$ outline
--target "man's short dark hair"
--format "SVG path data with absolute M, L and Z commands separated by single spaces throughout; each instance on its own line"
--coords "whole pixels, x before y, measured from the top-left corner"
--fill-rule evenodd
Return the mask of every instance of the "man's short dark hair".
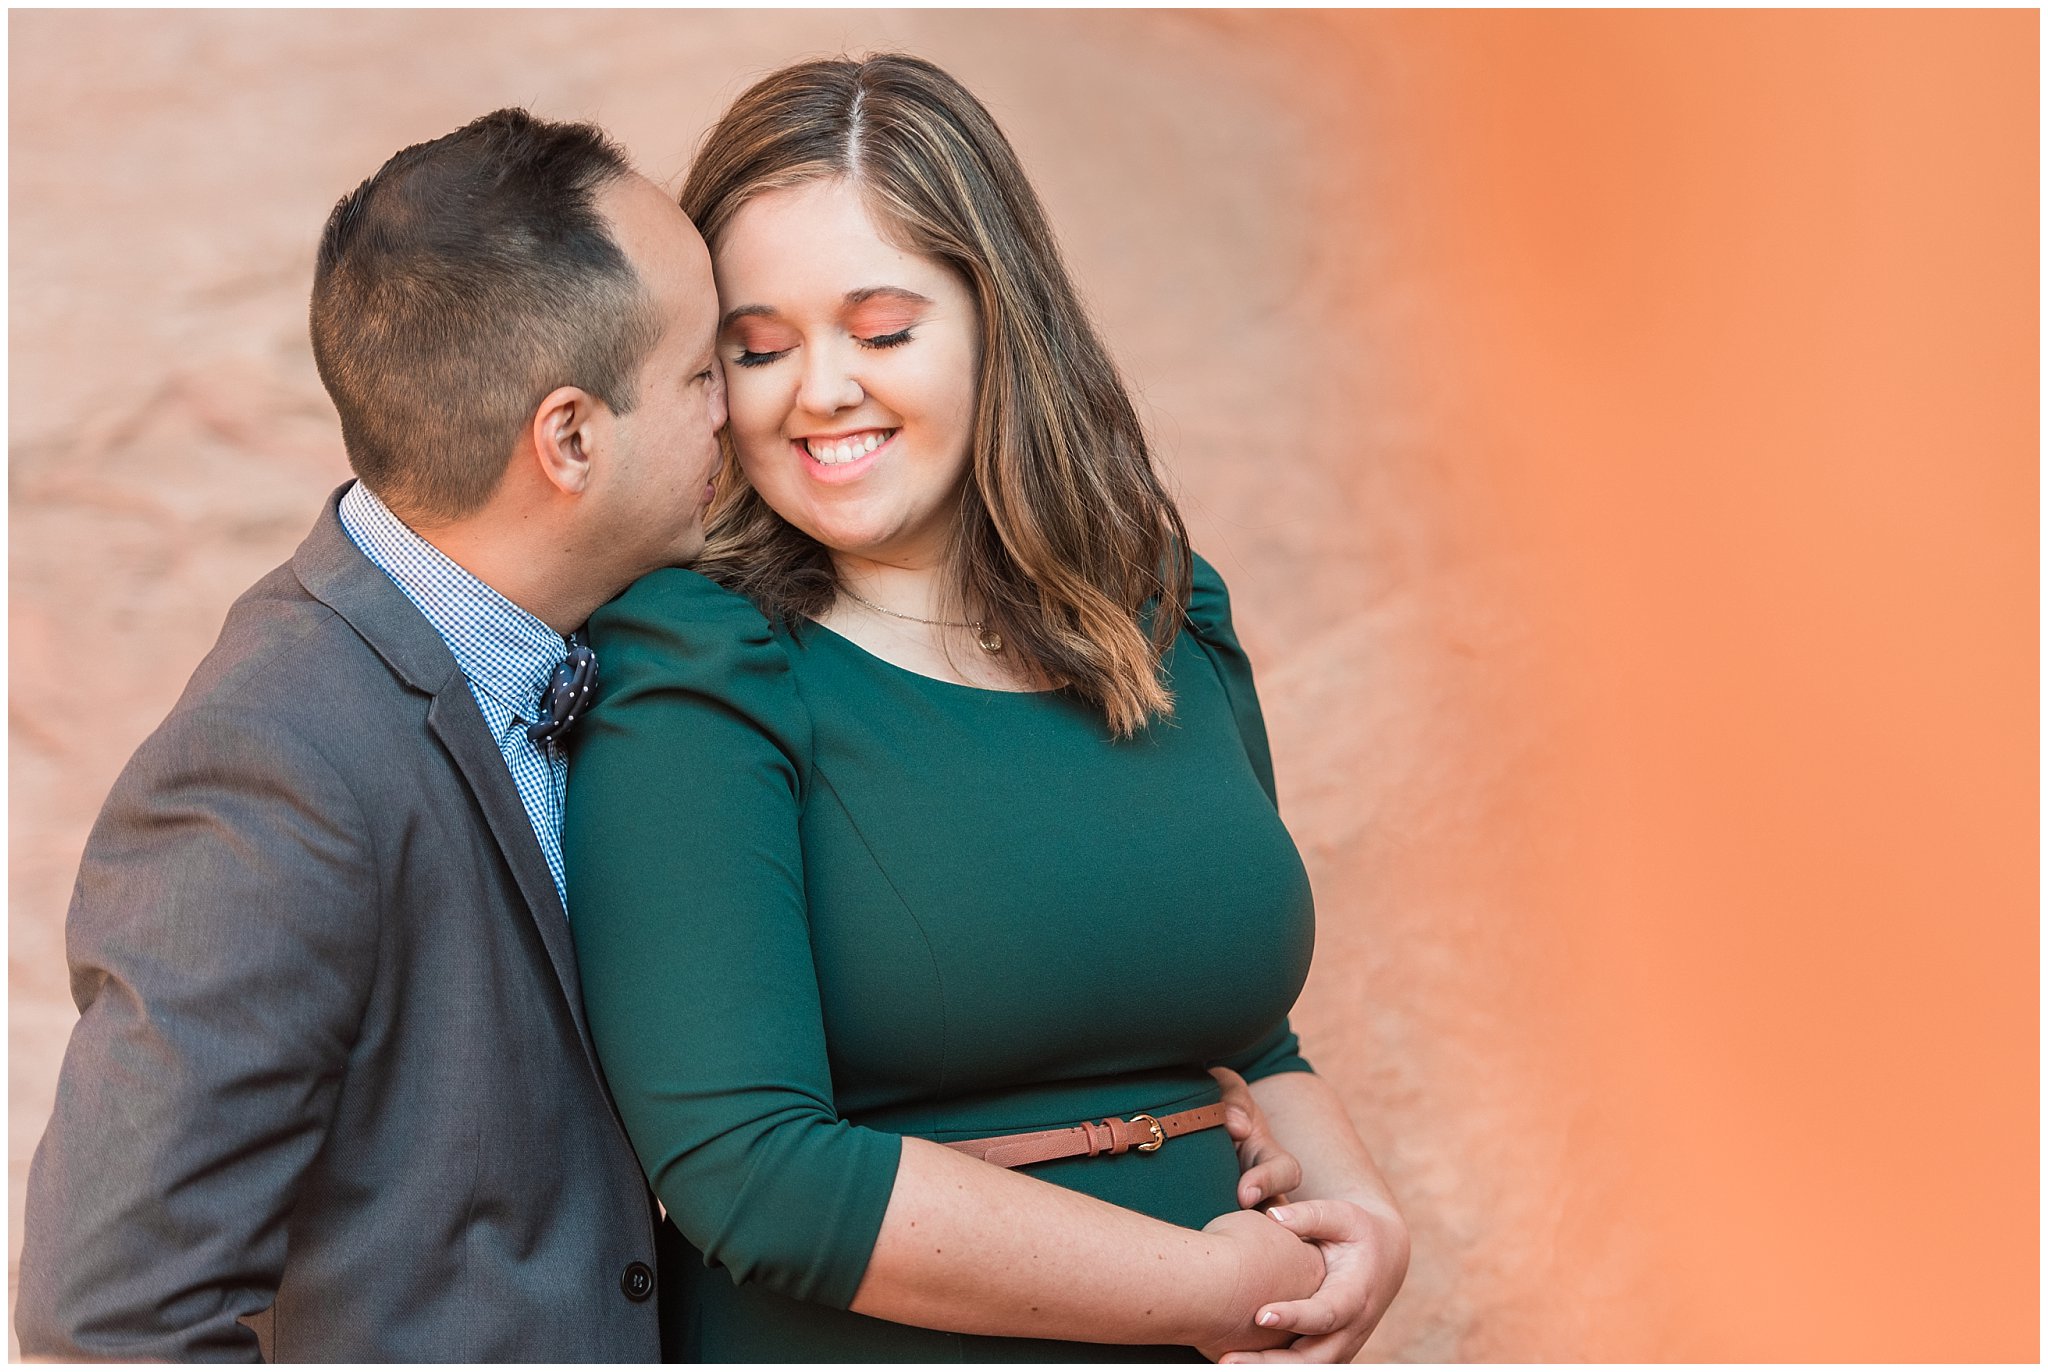
M 660 328 L 648 295 L 596 205 L 598 192 L 631 170 L 623 152 L 593 125 L 547 122 L 516 108 L 485 115 L 449 135 L 402 150 L 334 208 L 320 241 L 310 312 L 315 364 L 339 414 L 350 465 L 369 488 L 401 514 L 454 520 L 480 509 L 501 482 L 519 434 L 544 396 L 561 385 L 578 385 L 621 414 L 635 403 L 633 381 Z

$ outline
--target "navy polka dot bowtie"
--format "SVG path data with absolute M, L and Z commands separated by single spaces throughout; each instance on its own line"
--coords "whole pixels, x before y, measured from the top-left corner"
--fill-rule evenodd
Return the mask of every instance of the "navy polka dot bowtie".
M 598 664 L 594 652 L 574 633 L 568 636 L 568 657 L 554 668 L 540 698 L 542 718 L 527 728 L 528 738 L 536 744 L 555 743 L 566 734 L 583 712 L 593 694 L 597 678 Z

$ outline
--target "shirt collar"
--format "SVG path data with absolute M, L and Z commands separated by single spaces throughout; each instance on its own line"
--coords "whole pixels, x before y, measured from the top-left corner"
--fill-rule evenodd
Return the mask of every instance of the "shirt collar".
M 564 637 L 467 571 L 406 525 L 359 480 L 342 498 L 337 512 L 341 523 L 361 551 L 383 570 L 442 636 L 467 679 L 521 719 L 531 721 L 540 717 L 540 697 L 552 671 L 567 656 Z

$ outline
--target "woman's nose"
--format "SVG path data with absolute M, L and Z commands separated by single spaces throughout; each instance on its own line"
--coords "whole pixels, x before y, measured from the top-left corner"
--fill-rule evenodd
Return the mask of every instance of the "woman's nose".
M 857 406 L 865 399 L 864 391 L 855 377 L 842 350 L 820 346 L 804 349 L 804 361 L 797 400 L 803 411 L 823 416 Z

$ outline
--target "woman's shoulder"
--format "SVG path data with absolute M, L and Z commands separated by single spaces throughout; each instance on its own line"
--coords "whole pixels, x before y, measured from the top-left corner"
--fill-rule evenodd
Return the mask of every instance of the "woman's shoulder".
M 1197 635 L 1212 642 L 1223 640 L 1235 642 L 1228 588 L 1214 566 L 1199 553 L 1191 551 L 1192 573 L 1187 612 L 1188 622 Z
M 690 570 L 664 569 L 645 576 L 590 617 L 590 640 L 598 660 L 598 686 L 580 756 L 608 746 L 605 740 L 640 748 L 658 742 L 674 747 L 687 738 L 693 750 L 745 748 L 726 726 L 737 722 L 777 751 L 801 762 L 810 748 L 811 724 L 795 683 L 786 637 L 750 599 Z
M 1269 746 L 1250 663 L 1238 639 L 1233 625 L 1228 589 L 1213 565 L 1196 553 L 1193 564 L 1188 622 L 1228 699 L 1245 752 L 1260 783 L 1270 797 L 1275 797 Z
M 750 616 L 766 625 L 766 619 L 748 597 L 690 569 L 669 566 L 642 576 L 594 614 L 591 621 L 593 630 L 626 617 L 649 615 L 678 622 L 742 622 Z
M 749 598 L 698 573 L 684 568 L 664 568 L 643 576 L 592 615 L 589 625 L 592 638 L 621 638 L 652 632 L 678 633 L 695 638 L 737 637 L 748 640 L 773 638 L 773 630 L 766 616 Z
M 744 689 L 751 683 L 788 674 L 789 663 L 785 641 L 759 607 L 746 596 L 685 568 L 668 568 L 649 573 L 591 616 L 588 635 L 599 660 L 601 678 L 651 671 L 666 678 L 682 677 L 723 689 Z

